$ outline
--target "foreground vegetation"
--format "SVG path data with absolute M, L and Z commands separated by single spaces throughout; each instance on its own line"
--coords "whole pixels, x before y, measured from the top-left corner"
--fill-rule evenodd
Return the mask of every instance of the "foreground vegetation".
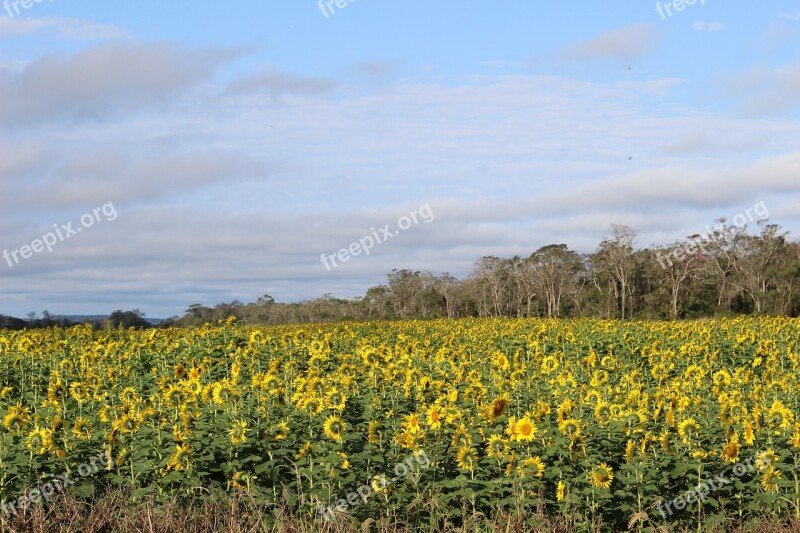
M 74 520 L 104 520 L 95 513 L 111 500 L 132 514 L 111 529 L 134 530 L 149 515 L 155 532 L 170 518 L 188 524 L 210 513 L 209 530 L 237 530 L 222 520 L 235 514 L 240 528 L 349 530 L 367 523 L 380 530 L 473 530 L 473 526 L 508 530 L 691 529 L 699 526 L 725 531 L 738 526 L 795 527 L 800 514 L 799 321 L 794 319 L 742 319 L 677 323 L 600 320 L 470 319 L 252 328 L 229 322 L 189 329 L 95 331 L 90 326 L 0 333 L 0 496 L 6 504 L 67 472 L 74 483 L 50 502 L 26 505 L 16 516 L 2 517 L 4 528 L 34 529 L 38 520 L 73 514 Z M 731 479 L 684 506 L 673 503 L 704 480 L 721 474 Z M 750 458 L 749 469 L 733 477 L 729 472 Z M 104 466 L 91 471 L 83 467 L 102 456 Z

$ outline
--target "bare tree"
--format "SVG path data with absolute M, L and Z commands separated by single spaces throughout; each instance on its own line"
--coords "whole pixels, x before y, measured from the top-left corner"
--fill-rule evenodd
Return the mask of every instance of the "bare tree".
M 630 279 L 635 266 L 633 247 L 637 232 L 628 226 L 614 224 L 612 228 L 612 236 L 603 240 L 597 251 L 592 257 L 592 262 L 612 280 L 616 299 L 620 301 L 621 318 L 624 320 L 626 316 L 627 298 L 630 291 Z
M 532 254 L 528 261 L 535 286 L 546 303 L 548 318 L 559 317 L 561 309 L 561 300 L 567 288 L 571 284 L 582 269 L 578 254 L 568 249 L 566 244 L 554 244 L 542 247 Z

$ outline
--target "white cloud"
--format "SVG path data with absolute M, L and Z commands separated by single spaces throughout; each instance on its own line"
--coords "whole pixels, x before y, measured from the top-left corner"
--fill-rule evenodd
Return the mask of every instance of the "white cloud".
M 452 84 L 407 81 L 371 92 L 343 90 L 334 98 L 292 98 L 280 107 L 258 98 L 186 99 L 160 113 L 120 116 L 119 121 L 79 121 L 64 129 L 33 123 L 0 131 L 0 140 L 10 157 L 0 160 L 1 248 L 18 249 L 57 223 L 63 224 L 110 200 L 117 208 L 120 217 L 11 269 L 2 266 L 2 300 L 10 310 L 48 309 L 52 312 L 104 312 L 137 307 L 156 317 L 179 313 L 189 304 L 254 299 L 267 292 L 279 299 L 301 299 L 329 293 L 339 296 L 362 294 L 394 268 L 416 268 L 465 275 L 481 255 L 527 255 L 540 246 L 561 241 L 580 251 L 591 252 L 613 223 L 629 224 L 641 230 L 640 244 L 664 243 L 702 230 L 717 217 L 733 215 L 763 199 L 769 207 L 800 198 L 796 176 L 800 122 L 789 119 L 741 117 L 671 104 L 668 113 L 651 102 L 664 102 L 684 80 L 665 78 L 596 83 L 552 75 L 480 76 Z M 414 227 L 330 273 L 320 264 L 320 254 L 334 252 L 426 202 L 431 205 L 436 221 Z M 798 224 L 775 216 L 775 223 Z
M 99 24 L 88 21 L 70 18 L 13 18 L 2 16 L 0 20 L 0 37 L 16 37 L 29 35 L 44 31 L 54 31 L 61 37 L 68 39 L 87 40 L 105 40 L 126 37 L 127 33 L 113 25 Z
M 721 22 L 696 22 L 692 25 L 692 29 L 696 31 L 712 32 L 716 32 L 725 31 L 725 24 Z
M 611 60 L 624 61 L 637 60 L 645 57 L 652 52 L 658 43 L 660 36 L 654 25 L 639 23 L 606 32 L 588 40 L 572 44 L 561 53 L 561 57 L 570 60 Z
M 800 8 L 794 8 L 790 10 L 780 14 L 780 18 L 797 21 L 800 21 Z
M 745 113 L 751 115 L 775 115 L 800 110 L 800 63 L 785 65 L 774 68 L 765 66 L 755 67 L 736 76 L 726 82 L 724 91 L 741 99 L 741 110 Z
M 67 119 L 73 120 L 96 119 L 122 112 L 129 112 L 161 103 L 210 78 L 219 65 L 235 57 L 240 53 L 230 50 L 184 50 L 166 43 L 128 45 L 114 43 L 84 49 L 72 56 L 57 54 L 48 55 L 26 64 L 22 69 L 8 71 L 0 77 L 0 101 L 11 104 L 0 107 L 0 118 L 6 126 L 11 125 Z

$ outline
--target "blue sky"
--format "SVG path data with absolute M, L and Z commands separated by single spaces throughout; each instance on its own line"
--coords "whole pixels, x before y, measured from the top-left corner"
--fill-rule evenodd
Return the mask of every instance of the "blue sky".
M 580 252 L 591 252 L 615 222 L 637 228 L 639 246 L 660 245 L 702 231 L 720 216 L 732 218 L 763 201 L 771 220 L 798 236 L 800 226 L 800 2 L 772 1 L 768 6 L 706 0 L 661 17 L 654 2 L 487 2 L 355 0 L 325 16 L 315 1 L 214 3 L 181 1 L 121 3 L 69 0 L 31 2 L 28 8 L 10 1 L 0 18 L 0 250 L 18 253 L 0 261 L 0 313 L 101 313 L 138 307 L 155 318 L 181 313 L 189 304 L 254 299 L 263 294 L 294 301 L 323 295 L 354 296 L 383 281 L 391 268 L 409 268 L 465 276 L 481 255 L 527 255 L 542 245 L 564 242 Z M 329 270 L 319 260 L 426 205 L 436 217 L 428 223 L 419 221 L 380 245 Z M 111 203 L 114 220 L 99 211 L 92 225 L 45 250 L 20 256 L 22 248 L 62 225 L 80 226 L 81 216 Z

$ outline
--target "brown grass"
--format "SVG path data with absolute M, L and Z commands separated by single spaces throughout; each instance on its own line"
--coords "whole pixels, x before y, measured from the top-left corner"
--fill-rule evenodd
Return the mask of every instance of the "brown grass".
M 458 526 L 443 518 L 423 525 L 411 525 L 414 520 L 398 515 L 370 518 L 362 523 L 344 513 L 337 515 L 335 522 L 321 522 L 309 515 L 302 515 L 287 507 L 259 506 L 244 494 L 216 501 L 207 498 L 180 503 L 175 499 L 160 503 L 151 497 L 133 504 L 129 493 L 122 491 L 110 491 L 90 502 L 67 494 L 51 505 L 39 505 L 10 520 L 0 516 L 1 531 L 10 533 L 25 532 L 40 533 L 61 532 L 112 533 L 249 533 L 261 532 L 280 533 L 366 533 L 409 533 L 413 531 L 430 531 L 440 533 L 568 533 L 577 529 L 600 532 L 610 530 L 601 523 L 588 523 L 580 517 L 548 517 L 541 509 L 534 512 L 501 512 L 489 517 L 463 508 Z M 786 533 L 800 533 L 800 520 L 780 520 L 766 516 L 741 524 L 711 516 L 706 523 L 688 530 L 654 524 L 646 517 L 632 517 L 630 527 L 632 531 L 670 532 L 675 531 Z

